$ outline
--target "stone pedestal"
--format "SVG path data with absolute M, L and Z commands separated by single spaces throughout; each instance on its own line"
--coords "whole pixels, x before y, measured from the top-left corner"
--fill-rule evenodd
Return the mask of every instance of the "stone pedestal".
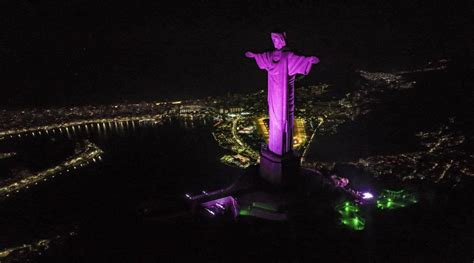
M 261 177 L 272 184 L 281 186 L 288 185 L 292 181 L 298 178 L 299 164 L 299 159 L 294 152 L 290 152 L 284 155 L 278 155 L 270 151 L 267 146 L 262 146 L 260 152 L 260 156 L 259 173 Z

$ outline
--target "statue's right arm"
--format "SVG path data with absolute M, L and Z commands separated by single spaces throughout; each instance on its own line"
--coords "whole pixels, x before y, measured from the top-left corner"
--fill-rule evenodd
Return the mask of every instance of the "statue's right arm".
M 310 58 L 310 62 L 313 64 L 318 64 L 320 61 L 321 60 L 317 57 L 313 56 Z
M 245 54 L 246 57 L 249 58 L 254 58 L 255 56 L 255 54 L 249 51 L 248 50 Z
M 268 70 L 271 66 L 272 65 L 271 60 L 269 57 L 269 53 L 268 52 L 260 53 L 254 53 L 249 51 L 245 53 L 245 56 L 249 58 L 253 58 L 257 64 L 260 69 L 263 69 Z

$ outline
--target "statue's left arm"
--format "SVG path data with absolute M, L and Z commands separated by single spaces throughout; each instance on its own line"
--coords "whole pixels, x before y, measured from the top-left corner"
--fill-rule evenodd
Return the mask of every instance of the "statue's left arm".
M 312 56 L 307 57 L 294 54 L 295 53 L 290 53 L 288 56 L 288 74 L 290 75 L 301 74 L 305 75 L 309 74 L 313 64 L 316 64 L 320 62 L 319 58 Z

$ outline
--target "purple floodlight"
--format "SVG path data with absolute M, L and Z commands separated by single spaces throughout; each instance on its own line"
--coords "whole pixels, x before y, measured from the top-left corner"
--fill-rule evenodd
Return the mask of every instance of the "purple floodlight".
M 216 214 L 215 211 L 216 208 L 220 209 L 220 212 L 224 212 L 228 207 L 231 211 L 233 216 L 237 217 L 238 213 L 238 209 L 237 202 L 232 196 L 227 196 L 222 198 L 221 198 L 202 203 L 201 204 L 202 207 L 211 214 L 214 215 Z
M 215 215 L 215 212 L 214 212 L 208 208 L 205 208 L 206 211 L 213 216 Z

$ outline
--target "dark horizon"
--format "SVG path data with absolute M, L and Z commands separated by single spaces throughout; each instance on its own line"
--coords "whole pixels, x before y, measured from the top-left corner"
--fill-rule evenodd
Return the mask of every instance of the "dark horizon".
M 387 71 L 415 68 L 432 60 L 447 58 L 467 71 L 459 73 L 461 78 L 467 78 L 467 72 L 471 67 L 472 47 L 472 23 L 473 5 L 468 1 L 436 4 L 417 1 L 402 5 L 374 1 L 364 4 L 329 4 L 302 0 L 296 4 L 285 1 L 241 2 L 212 3 L 208 1 L 198 1 L 188 4 L 173 2 L 169 8 L 155 1 L 100 1 L 80 0 L 60 1 L 4 1 L 0 4 L 2 33 L 0 40 L 0 55 L 3 73 L 0 84 L 3 88 L 0 102 L 3 108 L 74 105 L 200 98 L 216 95 L 253 92 L 265 88 L 266 74 L 258 71 L 253 63 L 244 57 L 244 51 L 261 51 L 272 47 L 269 33 L 276 28 L 287 31 L 289 47 L 303 54 L 314 54 L 321 59 L 313 74 L 303 79 L 298 86 L 325 82 L 343 86 L 348 73 L 356 69 Z

